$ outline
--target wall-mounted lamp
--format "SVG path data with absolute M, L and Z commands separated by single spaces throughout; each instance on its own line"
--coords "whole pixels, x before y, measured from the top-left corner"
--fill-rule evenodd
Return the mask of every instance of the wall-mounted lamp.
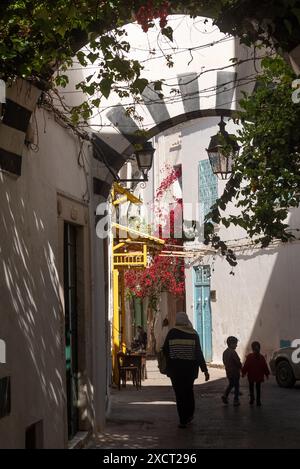
M 227 179 L 228 175 L 232 172 L 232 168 L 234 160 L 238 155 L 239 151 L 239 146 L 236 141 L 233 135 L 229 134 L 225 129 L 226 124 L 225 123 L 222 116 L 219 124 L 220 131 L 215 135 L 211 137 L 209 145 L 206 150 L 209 158 L 213 173 L 218 176 L 220 175 L 222 179 Z
M 131 159 L 131 161 L 135 159 L 138 167 L 141 173 L 142 178 L 136 178 L 124 179 L 119 177 L 118 172 L 119 170 L 126 161 L 126 157 L 115 150 L 98 137 L 94 139 L 95 156 L 98 160 L 104 163 L 116 182 L 139 182 L 148 181 L 148 174 L 152 166 L 155 149 L 153 148 L 152 143 L 147 141 L 142 144 L 140 149 L 136 150 Z
M 155 150 L 152 145 L 152 143 L 147 141 L 143 145 L 141 149 L 136 151 L 135 154 L 137 165 L 143 176 L 143 181 L 148 181 L 148 174 L 150 170 L 152 167 L 153 162 L 153 158 Z M 138 181 L 141 179 L 134 179 L 130 181 Z

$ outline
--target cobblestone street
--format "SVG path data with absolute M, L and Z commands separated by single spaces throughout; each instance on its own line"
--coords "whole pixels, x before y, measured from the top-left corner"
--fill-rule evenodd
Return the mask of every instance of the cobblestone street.
M 142 390 L 137 391 L 130 385 L 120 391 L 113 389 L 111 410 L 107 424 L 106 431 L 95 440 L 89 444 L 88 448 L 124 449 L 131 448 L 200 448 L 300 448 L 300 384 L 296 385 L 294 389 L 282 389 L 278 387 L 273 377 L 263 385 L 262 408 L 250 407 L 248 401 L 247 381 L 243 378 L 241 389 L 243 393 L 240 407 L 233 407 L 232 398 L 228 408 L 222 404 L 220 397 L 226 383 L 224 370 L 220 369 L 210 368 L 211 380 L 206 384 L 201 372 L 195 386 L 196 408 L 195 419 L 187 429 L 178 429 L 176 406 L 169 379 L 158 373 L 155 361 L 147 361 L 148 379 L 143 382 Z

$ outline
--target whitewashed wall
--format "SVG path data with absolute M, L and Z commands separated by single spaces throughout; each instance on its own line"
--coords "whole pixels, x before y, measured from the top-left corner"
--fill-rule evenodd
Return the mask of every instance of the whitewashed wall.
M 141 74 L 141 78 L 146 78 L 151 82 L 162 79 L 164 99 L 151 107 L 147 103 L 149 92 L 145 98 L 136 108 L 137 114 L 142 118 L 142 122 L 124 117 L 124 108 L 133 102 L 132 97 L 122 98 L 112 91 L 108 99 L 102 98 L 99 106 L 89 123 L 92 129 L 100 134 L 102 138 L 120 153 L 128 146 L 128 142 L 122 134 L 133 132 L 138 128 L 148 130 L 160 121 L 177 116 L 186 112 L 201 109 L 214 109 L 216 106 L 229 109 L 235 107 L 235 97 L 228 99 L 234 83 L 228 83 L 216 94 L 215 86 L 220 83 L 217 71 L 224 73 L 231 73 L 229 80 L 234 79 L 233 73 L 237 73 L 237 79 L 253 74 L 253 64 L 246 64 L 238 68 L 230 59 L 237 57 L 243 59 L 252 55 L 251 49 L 238 47 L 234 38 L 226 36 L 215 27 L 210 19 L 205 22 L 205 18 L 199 17 L 193 19 L 183 15 L 174 15 L 169 18 L 169 24 L 174 28 L 173 43 L 160 34 L 158 25 L 145 34 L 139 24 L 133 23 L 125 26 L 127 36 L 123 37 L 132 45 L 128 57 L 139 61 L 144 67 Z M 85 97 L 75 86 L 85 77 L 97 72 L 97 63 L 83 68 L 75 58 L 74 66 L 68 73 L 70 82 L 66 89 L 60 91 L 66 103 L 72 105 L 79 105 Z M 167 66 L 165 56 L 170 56 L 174 64 L 171 68 Z M 97 93 L 91 99 L 100 97 Z M 254 86 L 250 84 L 249 89 Z
M 23 448 L 25 444 L 25 428 L 39 420 L 43 420 L 44 430 L 44 448 L 61 448 L 67 445 L 65 382 L 64 318 L 62 314 L 63 289 L 59 272 L 62 259 L 59 251 L 58 192 L 80 204 L 90 195 L 92 201 L 90 173 L 91 151 L 84 145 L 86 172 L 78 165 L 79 145 L 77 138 L 57 124 L 47 112 L 37 111 L 38 137 L 38 152 L 24 150 L 22 175 L 16 180 L 0 172 L 1 219 L 0 224 L 0 337 L 5 340 L 7 347 L 7 364 L 0 364 L 0 377 L 11 375 L 12 397 L 12 410 L 10 416 L 0 419 L 0 448 Z M 94 211 L 91 204 L 91 219 L 85 219 L 91 235 L 91 248 L 98 265 L 91 266 L 93 289 L 85 294 L 93 297 L 93 305 L 86 325 L 90 347 L 87 357 L 86 388 L 89 403 L 86 417 L 90 424 L 102 429 L 105 418 L 106 379 L 105 368 L 106 347 L 104 332 L 105 319 L 103 281 L 99 272 L 103 266 L 103 252 L 94 237 Z
M 249 351 L 252 340 L 259 340 L 262 345 L 262 351 L 269 359 L 274 350 L 280 347 L 280 340 L 294 340 L 300 330 L 300 318 L 299 313 L 300 291 L 298 287 L 300 252 L 299 243 L 295 242 L 278 246 L 271 246 L 267 249 L 247 247 L 237 249 L 238 266 L 234 270 L 235 275 L 230 275 L 231 267 L 222 256 L 205 256 L 200 263 L 212 266 L 211 289 L 216 291 L 216 302 L 211 302 L 212 312 L 213 362 L 221 363 L 227 336 L 234 335 L 240 339 L 238 350 L 242 357 Z M 211 136 L 217 132 L 217 118 L 205 118 L 185 123 L 158 137 L 156 161 L 167 158 L 169 162 L 182 163 L 183 177 L 183 202 L 195 205 L 199 198 L 199 161 L 207 158 L 206 148 Z M 193 266 L 186 266 L 186 310 L 191 320 L 195 325 L 194 304 Z M 242 229 L 233 227 L 229 229 L 222 227 L 219 232 L 223 239 L 230 241 L 246 237 Z M 300 209 L 294 209 L 291 213 L 289 221 L 292 228 L 300 228 Z M 172 143 L 179 133 L 181 141 L 179 153 L 172 152 Z M 226 127 L 230 133 L 235 131 L 234 124 L 230 121 Z M 219 196 L 224 188 L 225 181 L 219 180 Z M 157 164 L 154 168 L 158 178 L 159 169 Z M 199 211 L 195 211 L 197 217 L 199 221 Z M 190 248 L 195 244 L 189 242 Z

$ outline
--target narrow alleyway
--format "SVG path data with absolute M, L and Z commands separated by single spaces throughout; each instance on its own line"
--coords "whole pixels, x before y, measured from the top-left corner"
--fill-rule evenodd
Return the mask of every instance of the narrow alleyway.
M 250 448 L 300 448 L 300 384 L 296 385 L 294 389 L 282 389 L 278 387 L 273 377 L 263 386 L 263 406 L 259 408 L 249 406 L 247 384 L 246 380 L 242 380 L 242 388 L 241 404 L 240 408 L 234 408 L 231 403 L 227 408 L 221 403 L 220 396 L 226 382 L 224 378 L 224 371 L 220 369 L 210 368 L 211 380 L 206 384 L 201 373 L 195 387 L 196 405 L 196 414 L 193 423 L 186 429 L 178 429 L 177 424 L 177 415 L 173 392 L 168 378 L 164 377 L 157 370 L 156 361 L 147 361 L 148 378 L 143 384 L 142 390 L 138 391 L 130 385 L 120 391 L 112 390 L 112 406 L 106 430 L 103 434 L 99 435 L 97 440 L 90 443 L 89 448 L 123 449 L 142 448 Z

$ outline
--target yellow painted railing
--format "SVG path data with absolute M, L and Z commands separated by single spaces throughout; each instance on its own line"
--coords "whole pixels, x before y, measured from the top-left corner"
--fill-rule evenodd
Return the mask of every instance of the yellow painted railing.
M 147 266 L 147 247 L 145 244 L 143 247 L 143 252 L 118 253 L 114 253 L 113 256 L 113 264 L 114 268 L 119 267 L 129 267 L 131 266 L 138 267 L 136 266 L 145 267 Z

